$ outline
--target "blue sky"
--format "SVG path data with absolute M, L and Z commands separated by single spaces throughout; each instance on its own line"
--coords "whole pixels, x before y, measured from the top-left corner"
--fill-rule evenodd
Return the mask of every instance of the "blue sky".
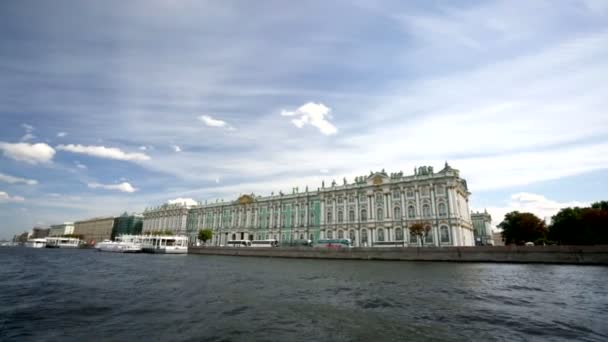
M 142 209 L 181 197 L 198 200 L 233 199 L 241 193 L 269 194 L 339 180 L 379 170 L 412 172 L 415 166 L 432 165 L 439 169 L 447 159 L 469 183 L 472 209 L 488 209 L 497 224 L 508 210 L 528 210 L 546 218 L 562 207 L 608 199 L 608 1 L 430 1 L 304 1 L 191 1 L 149 0 L 145 1 L 0 1 L 0 239 L 32 227 Z

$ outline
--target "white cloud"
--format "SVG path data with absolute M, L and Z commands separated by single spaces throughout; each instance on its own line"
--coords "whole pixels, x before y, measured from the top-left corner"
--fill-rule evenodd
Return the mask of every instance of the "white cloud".
M 561 202 L 549 199 L 542 195 L 533 193 L 523 192 L 511 194 L 510 198 L 504 206 L 494 206 L 482 209 L 480 210 L 486 209 L 492 217 L 492 222 L 493 226 L 497 226 L 504 218 L 505 214 L 512 211 L 527 212 L 533 213 L 541 219 L 549 221 L 551 217 L 557 213 L 560 209 L 568 207 L 580 207 L 589 206 L 590 202 L 581 202 L 577 201 Z
M 129 161 L 141 161 L 150 160 L 151 158 L 147 155 L 143 153 L 127 153 L 117 148 L 110 148 L 103 146 L 90 146 L 76 145 L 70 144 L 68 145 L 57 145 L 57 150 L 69 151 L 69 152 L 85 154 L 97 157 L 103 158 L 120 160 Z
M 97 183 L 89 183 L 87 184 L 89 188 L 94 188 L 92 189 L 100 188 L 108 190 L 115 190 L 128 193 L 132 193 L 138 190 L 139 189 L 134 188 L 130 183 L 126 182 L 121 182 L 123 183 L 115 184 L 108 184 L 108 185 Z
M 146 151 L 147 149 L 147 147 L 145 146 L 140 146 L 139 149 L 143 151 Z
M 180 152 L 183 150 L 179 147 L 181 146 L 176 145 L 174 145 L 172 146 L 175 152 Z
M 26 141 L 35 139 L 36 137 L 36 136 L 30 133 L 27 133 L 23 136 L 22 136 L 20 140 L 22 141 Z
M 320 169 L 319 172 L 325 174 L 329 173 L 330 172 L 329 170 L 324 168 L 325 169 Z
M 3 191 L 0 191 L 0 203 L 17 202 L 23 202 L 25 199 L 23 197 L 19 196 L 11 196 L 7 193 Z
M 215 119 L 208 115 L 202 115 L 198 117 L 200 121 L 201 121 L 207 126 L 211 127 L 215 127 L 228 128 L 228 124 L 224 121 L 217 119 Z
M 33 131 L 34 129 L 34 127 L 33 126 L 28 124 L 22 123 L 21 125 L 28 133 Z
M 30 185 L 34 185 L 38 184 L 38 181 L 36 180 L 22 178 L 0 173 L 0 181 L 6 182 L 10 184 L 24 183 L 25 184 Z
M 68 134 L 65 132 L 59 132 L 58 134 L 57 132 L 57 137 L 64 137 Z
M 77 167 L 81 169 L 87 169 L 87 166 L 83 164 L 78 161 L 74 161 L 74 163 L 76 166 Z
M 299 118 L 293 119 L 292 122 L 296 127 L 301 128 L 308 124 L 318 128 L 321 133 L 325 135 L 332 135 L 337 133 L 337 128 L 330 122 L 326 119 L 331 118 L 330 114 L 331 110 L 330 108 L 321 103 L 317 103 L 309 102 L 296 109 L 295 111 L 291 111 L 281 110 L 281 116 L 299 116 Z
M 170 204 L 185 204 L 188 206 L 193 206 L 198 204 L 198 202 L 191 198 L 175 198 L 177 199 L 168 200 L 167 203 Z
M 4 155 L 12 159 L 32 164 L 45 163 L 51 161 L 55 153 L 54 149 L 45 143 L 38 143 L 34 144 L 26 143 L 14 143 L 0 142 L 0 150 L 2 150 Z
M 23 124 L 20 125 L 25 129 L 26 134 L 22 136 L 20 140 L 22 141 L 26 141 L 35 139 L 37 137 L 31 133 L 34 131 L 34 127 L 31 125 L 23 123 Z

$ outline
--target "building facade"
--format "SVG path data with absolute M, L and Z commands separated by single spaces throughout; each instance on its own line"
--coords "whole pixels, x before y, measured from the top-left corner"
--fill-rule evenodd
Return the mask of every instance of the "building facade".
M 49 228 L 45 228 L 35 227 L 32 229 L 32 233 L 30 234 L 30 238 L 33 239 L 45 238 L 49 236 L 50 230 Z
M 50 229 L 50 233 L 49 236 L 54 237 L 59 237 L 64 235 L 73 234 L 74 232 L 74 223 L 72 222 L 64 222 L 63 224 L 51 225 Z
M 468 201 L 470 194 L 465 180 L 460 178 L 458 170 L 452 168 L 446 163 L 442 170 L 436 173 L 431 166 L 416 168 L 413 175 L 404 176 L 402 172 L 387 174 L 384 170 L 356 178 L 354 182 L 348 183 L 345 178 L 340 186 L 334 180 L 329 187 L 324 185 L 315 191 L 292 189 L 292 193 L 267 196 L 243 195 L 233 202 L 221 202 L 195 206 L 188 211 L 185 230 L 193 243 L 200 229 L 211 229 L 213 233 L 212 245 L 224 245 L 228 240 L 249 239 L 276 239 L 283 242 L 298 239 L 309 239 L 315 241 L 321 239 L 350 238 L 355 246 L 372 246 L 376 243 L 394 241 L 407 246 L 427 245 L 440 246 L 473 246 L 475 242 Z M 410 234 L 409 227 L 415 223 L 421 223 L 431 229 L 421 242 L 416 235 Z
M 474 230 L 475 242 L 476 245 L 494 245 L 494 240 L 492 232 L 492 228 L 491 224 L 492 220 L 490 214 L 485 211 L 483 212 L 476 212 L 471 214 L 471 219 L 473 226 Z
M 112 232 L 112 239 L 118 236 L 123 235 L 137 235 L 142 234 L 143 222 L 143 215 L 139 214 L 129 214 L 125 212 L 120 216 L 115 218 L 113 231 Z
M 80 221 L 75 222 L 74 227 L 74 235 L 81 235 L 83 241 L 88 244 L 94 244 L 102 241 L 107 239 L 111 239 L 112 233 L 114 227 L 115 217 L 100 217 L 86 220 Z
M 164 204 L 160 206 L 146 209 L 143 214 L 143 226 L 142 230 L 143 234 L 148 234 L 163 231 L 170 231 L 175 234 L 180 235 L 186 235 L 186 229 L 189 206 L 183 203 L 176 203 L 174 204 Z

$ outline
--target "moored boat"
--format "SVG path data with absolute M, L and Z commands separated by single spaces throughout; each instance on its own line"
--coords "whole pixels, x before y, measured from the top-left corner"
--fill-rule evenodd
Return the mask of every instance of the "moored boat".
M 47 240 L 44 238 L 36 238 L 34 239 L 30 239 L 25 242 L 25 247 L 32 248 L 43 248 L 46 246 Z
M 96 244 L 95 247 L 98 251 L 108 252 L 129 253 L 138 253 L 142 251 L 142 246 L 139 237 L 135 236 L 119 236 L 116 241 L 106 240 Z
M 173 254 L 187 254 L 188 250 L 188 236 L 170 235 L 146 235 L 141 237 L 142 239 L 142 251 L 148 253 Z
M 46 240 L 46 247 L 49 248 L 78 248 L 81 246 L 82 242 L 81 240 L 77 238 L 65 237 L 47 237 Z

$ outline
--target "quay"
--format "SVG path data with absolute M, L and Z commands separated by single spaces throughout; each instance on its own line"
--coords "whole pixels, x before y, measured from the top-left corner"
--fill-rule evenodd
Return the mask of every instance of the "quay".
M 489 246 L 467 247 L 420 247 L 360 248 L 346 248 L 334 249 L 303 247 L 288 247 L 262 248 L 240 247 L 189 247 L 188 254 L 254 257 L 326 259 L 377 260 L 412 261 L 465 262 L 514 263 L 570 264 L 575 265 L 601 265 L 608 266 L 608 244 L 599 246 Z

